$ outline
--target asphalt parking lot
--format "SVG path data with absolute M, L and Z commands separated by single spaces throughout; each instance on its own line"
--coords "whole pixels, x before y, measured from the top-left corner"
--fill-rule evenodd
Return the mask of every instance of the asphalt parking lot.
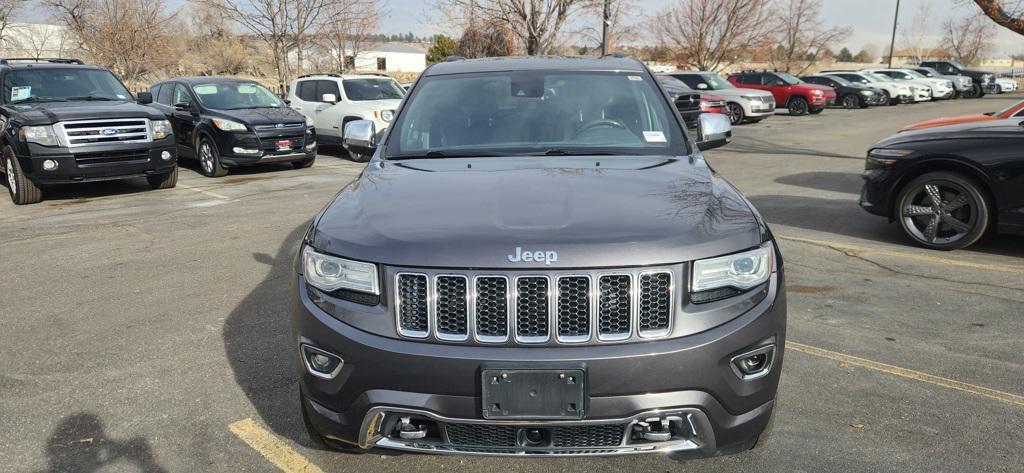
M 862 211 L 856 204 L 867 146 L 909 123 L 938 116 L 999 110 L 1021 97 L 1004 96 L 853 111 L 831 109 L 816 117 L 775 116 L 761 123 L 736 128 L 734 143 L 705 155 L 715 168 L 743 191 L 772 225 L 789 268 L 789 339 L 773 436 L 764 449 L 736 456 L 680 463 L 659 455 L 591 459 L 513 459 L 367 454 L 355 456 L 312 449 L 303 429 L 290 357 L 287 280 L 295 246 L 311 217 L 364 166 L 322 152 L 313 168 L 296 170 L 287 165 L 246 170 L 213 180 L 184 167 L 176 189 L 149 192 L 146 181 L 63 187 L 48 193 L 42 204 L 16 207 L 4 196 L 0 206 L 0 472 L 197 471 L 403 471 L 723 471 L 1024 471 L 1024 308 L 1024 237 L 992 236 L 968 249 L 945 254 L 912 247 L 896 226 Z

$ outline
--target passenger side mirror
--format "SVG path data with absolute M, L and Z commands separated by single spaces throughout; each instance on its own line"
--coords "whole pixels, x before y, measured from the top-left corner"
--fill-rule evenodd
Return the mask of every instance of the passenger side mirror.
M 702 90 L 706 90 L 708 89 L 708 85 L 705 83 L 701 83 L 697 84 L 697 89 Z
M 137 95 L 137 103 L 144 105 L 151 104 L 153 101 L 153 97 L 151 92 L 139 92 Z
M 728 144 L 731 140 L 731 124 L 729 119 L 726 115 L 714 113 L 705 113 L 698 116 L 697 137 L 696 143 L 699 149 L 703 151 L 720 147 Z
M 326 94 L 322 94 L 322 96 L 321 101 L 327 103 L 335 104 L 338 100 L 335 94 L 328 93 L 324 93 Z
M 375 151 L 376 145 L 375 141 L 376 137 L 376 131 L 374 122 L 369 120 L 355 120 L 345 124 L 343 132 L 343 140 L 342 144 L 345 149 L 361 155 L 370 155 Z

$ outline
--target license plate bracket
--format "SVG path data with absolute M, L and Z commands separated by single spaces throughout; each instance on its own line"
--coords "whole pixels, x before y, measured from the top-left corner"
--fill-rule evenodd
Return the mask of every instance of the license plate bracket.
M 291 150 L 292 144 L 292 140 L 277 140 L 275 143 L 276 149 L 279 151 L 287 151 Z
M 580 368 L 552 369 L 510 368 L 482 369 L 482 390 L 483 418 L 488 419 L 529 420 L 553 420 L 582 419 L 585 414 L 586 388 L 586 371 Z

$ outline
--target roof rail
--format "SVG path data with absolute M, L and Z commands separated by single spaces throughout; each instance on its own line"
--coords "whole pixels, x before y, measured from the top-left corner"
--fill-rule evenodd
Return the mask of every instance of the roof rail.
M 619 59 L 627 57 L 621 52 L 615 51 L 617 52 L 611 52 L 602 57 L 604 57 L 619 58 L 621 58 Z
M 310 73 L 312 74 L 307 74 L 301 75 L 297 78 L 305 78 L 319 76 L 338 77 L 342 77 L 342 74 L 336 73 Z
M 446 58 L 445 62 L 451 62 L 460 61 L 465 59 L 464 57 L 455 55 L 451 55 Z
M 64 64 L 85 64 L 82 60 L 71 58 L 0 58 L 0 65 L 6 65 L 11 63 L 9 62 L 33 62 L 37 63 L 42 62 Z

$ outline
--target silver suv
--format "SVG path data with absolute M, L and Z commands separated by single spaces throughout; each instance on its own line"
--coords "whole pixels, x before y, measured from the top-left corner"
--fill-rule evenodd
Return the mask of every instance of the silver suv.
M 730 119 L 731 125 L 736 125 L 746 122 L 757 122 L 775 113 L 776 104 L 773 95 L 767 91 L 745 88 L 738 88 L 714 72 L 672 72 L 667 74 L 682 81 L 695 90 L 704 91 L 709 91 L 726 100 L 727 104 L 726 114 Z

